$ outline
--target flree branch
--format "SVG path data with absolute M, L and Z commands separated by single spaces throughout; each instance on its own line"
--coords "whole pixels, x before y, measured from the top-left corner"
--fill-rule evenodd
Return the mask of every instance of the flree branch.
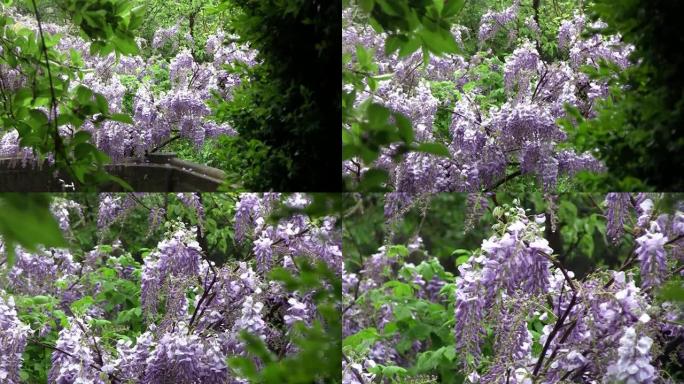
M 202 251 L 201 256 L 208 264 L 212 273 L 212 279 L 208 286 L 204 291 L 197 305 L 194 309 L 188 327 L 188 333 L 192 332 L 193 326 L 202 316 L 207 308 L 216 296 L 216 293 L 212 291 L 218 277 L 218 273 L 210 260 L 207 259 L 205 253 Z M 294 236 L 296 238 L 300 237 L 310 232 L 311 228 L 309 226 Z M 271 246 L 273 247 L 286 241 L 282 238 L 274 242 Z
M 205 252 L 200 252 L 201 257 L 207 262 L 212 273 L 212 279 L 210 283 L 206 289 L 204 289 L 203 293 L 199 300 L 197 305 L 194 309 L 191 319 L 188 326 L 188 335 L 191 332 L 196 321 L 201 317 L 204 312 L 206 308 L 211 302 L 215 296 L 213 293 L 209 299 L 209 295 L 217 280 L 218 274 L 212 262 L 206 258 Z M 198 317 L 198 312 L 203 305 L 206 300 L 207 302 L 202 309 Z
M 82 358 L 64 350 L 54 345 L 46 343 L 38 339 L 34 338 L 29 338 L 30 342 L 52 350 L 59 352 L 76 360 L 82 360 Z M 123 383 L 122 379 L 118 378 L 117 375 L 112 372 L 107 373 L 103 370 L 103 365 L 100 361 L 100 364 L 92 363 L 88 365 L 99 371 L 107 374 L 112 384 Z
M 512 173 L 507 175 L 486 189 L 486 192 L 491 192 L 495 190 L 499 187 L 507 182 L 516 178 L 517 177 L 522 175 L 521 170 L 517 170 Z
M 569 315 L 570 312 L 576 303 L 577 299 L 577 291 L 573 291 L 573 294 L 570 302 L 568 306 L 561 317 L 558 318 L 551 332 L 547 338 L 533 371 L 533 375 L 536 377 L 538 374 L 543 362 L 545 356 L 551 343 L 560 330 L 564 325 L 565 321 Z
M 573 296 L 570 304 L 562 316 L 558 319 L 543 348 L 535 367 L 533 374 L 537 376 L 541 367 L 549 346 L 552 340 L 563 326 L 569 312 L 576 303 L 576 297 L 578 292 L 574 289 L 574 285 L 571 284 L 567 272 L 561 263 L 555 262 L 553 258 L 544 255 L 550 260 L 562 271 L 564 276 L 573 289 Z M 544 365 L 546 371 L 557 354 L 560 345 L 564 343 L 577 325 L 578 319 L 571 321 L 561 337 L 558 343 Z M 629 255 L 621 265 L 618 271 L 624 271 L 633 265 L 636 260 L 636 252 L 637 244 L 634 244 L 629 251 Z M 580 376 L 588 364 L 583 366 L 566 372 L 561 381 L 565 380 L 575 373 L 573 379 Z M 680 235 L 666 242 L 665 245 L 675 244 L 684 239 L 684 235 Z M 612 276 L 603 287 L 605 289 L 609 288 L 616 280 Z M 674 270 L 675 275 L 684 269 L 684 265 Z M 636 237 L 642 229 L 637 227 L 634 234 Z M 583 316 L 587 309 L 585 308 L 579 316 Z M 684 340 L 676 340 L 678 344 Z M 635 203 L 632 198 L 632 204 L 635 205 Z M 652 215 L 654 217 L 655 211 Z
M 349 365 L 350 369 L 359 381 L 361 383 L 366 384 L 366 382 L 361 374 L 357 371 L 356 371 L 352 365 L 352 364 L 348 357 L 343 352 L 343 357 L 346 363 Z
M 42 51 L 45 58 L 45 62 L 50 88 L 50 113 L 51 117 L 54 122 L 54 128 L 52 132 L 55 148 L 55 155 L 58 159 L 60 155 L 64 160 L 67 172 L 73 175 L 73 172 L 60 135 L 58 127 L 57 110 L 57 99 L 54 86 L 47 46 L 46 45 L 43 32 L 41 18 L 37 8 L 35 0 L 31 0 L 33 7 L 39 31 L 39 33 L 42 45 Z

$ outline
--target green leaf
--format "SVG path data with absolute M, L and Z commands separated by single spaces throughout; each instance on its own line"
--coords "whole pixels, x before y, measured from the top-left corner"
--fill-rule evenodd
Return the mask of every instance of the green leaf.
M 71 64 L 76 67 L 82 67 L 85 65 L 81 55 L 79 52 L 73 49 L 70 49 L 70 54 Z
M 442 16 L 446 18 L 454 16 L 459 12 L 460 12 L 463 7 L 464 3 L 464 0 L 447 0 L 444 8 L 442 12 Z
M 402 376 L 402 375 L 406 375 L 408 371 L 404 368 L 397 366 L 384 366 L 382 370 L 382 375 L 386 377 L 392 377 L 397 375 Z
M 387 252 L 387 256 L 390 257 L 398 257 L 396 256 L 406 257 L 410 254 L 407 247 L 403 245 L 393 245 L 388 248 Z
M 593 255 L 594 247 L 594 243 L 593 238 L 589 233 L 585 233 L 580 239 L 580 241 L 578 247 L 580 251 L 586 255 L 591 257 Z
M 49 303 L 51 300 L 52 299 L 48 296 L 39 295 L 37 296 L 33 296 L 33 303 L 37 305 L 40 305 Z
M 415 149 L 416 152 L 420 152 L 432 154 L 443 157 L 449 157 L 450 155 L 449 151 L 445 145 L 438 143 L 420 143 Z
M 95 94 L 96 104 L 100 113 L 105 114 L 109 114 L 108 103 L 106 99 L 102 94 L 98 93 Z
M 81 143 L 87 143 L 91 138 L 91 133 L 86 131 L 77 131 L 71 141 L 71 144 L 74 145 Z
M 462 255 L 470 256 L 472 252 L 466 249 L 456 249 L 451 252 L 451 256 Z
M 58 319 L 59 319 L 61 327 L 65 328 L 69 326 L 69 321 L 64 311 L 62 310 L 56 310 L 51 313 Z
M 435 54 L 440 55 L 443 53 L 454 53 L 458 52 L 458 46 L 453 36 L 446 30 L 441 29 L 434 31 L 426 28 L 419 31 L 423 45 Z
M 419 354 L 417 359 L 416 366 L 419 372 L 429 371 L 434 369 L 441 365 L 446 363 L 446 360 L 451 363 L 455 358 L 456 354 L 453 346 L 445 346 L 433 351 L 427 351 Z
M 385 41 L 385 56 L 389 56 L 405 44 L 405 40 L 402 40 L 401 36 L 393 35 L 389 35 Z
M 397 281 L 390 281 L 383 286 L 387 288 L 392 288 L 393 296 L 395 298 L 409 298 L 413 296 L 413 288 L 408 284 Z
M 356 52 L 357 58 L 359 65 L 363 68 L 368 67 L 371 65 L 372 61 L 372 51 L 359 44 L 356 47 Z
M 120 113 L 116 113 L 109 116 L 111 120 L 128 124 L 133 124 L 133 120 L 132 119 L 129 115 Z
M 421 42 L 419 38 L 413 36 L 402 42 L 399 49 L 399 57 L 402 58 L 409 56 L 421 47 Z
M 663 287 L 659 290 L 658 296 L 662 299 L 666 301 L 684 302 L 684 283 L 680 280 L 676 280 L 674 281 L 670 281 Z
M 0 233 L 3 237 L 6 244 L 5 248 L 8 252 L 8 265 L 12 265 L 14 253 L 13 245 L 18 244 L 29 250 L 35 250 L 37 245 L 41 244 L 47 247 L 63 247 L 67 245 L 60 229 L 54 217 L 49 210 L 49 198 L 45 195 L 35 194 L 31 195 L 8 193 L 0 196 Z
M 444 8 L 445 2 L 445 0 L 433 0 L 433 4 L 438 13 L 441 14 Z
M 32 97 L 32 92 L 30 88 L 22 88 L 14 92 L 14 97 L 13 104 L 15 104 L 25 106 L 29 105 Z
M 94 41 L 91 43 L 90 50 L 90 55 L 93 56 L 97 55 L 98 54 L 102 51 L 104 47 L 104 43 L 100 41 Z
M 454 361 L 456 354 L 455 348 L 452 346 L 447 346 L 444 352 L 444 356 L 450 361 Z
M 456 266 L 460 266 L 462 264 L 466 263 L 470 257 L 465 255 L 463 256 L 459 256 L 461 257 L 456 258 L 455 263 Z
M 84 314 L 87 310 L 89 308 L 94 304 L 94 300 L 93 297 L 89 296 L 84 296 L 84 297 L 72 303 L 70 307 L 73 312 L 77 314 Z
M 371 13 L 372 10 L 374 6 L 374 0 L 359 0 L 359 5 L 362 10 L 367 13 Z
M 93 92 L 88 88 L 84 86 L 80 85 L 76 87 L 76 98 L 80 104 L 86 104 L 90 102 L 93 96 Z
M 259 337 L 252 334 L 246 331 L 242 331 L 239 336 L 246 342 L 247 346 L 247 351 L 253 355 L 257 357 L 262 361 L 267 364 L 275 361 L 275 357 L 268 349 L 266 345 Z
M 558 212 L 558 218 L 566 222 L 573 222 L 577 217 L 577 207 L 571 202 L 567 200 L 563 200 L 559 205 Z
M 89 160 L 92 153 L 95 153 L 99 150 L 94 146 L 87 142 L 80 142 L 74 146 L 74 156 L 78 159 L 85 159 Z
M 386 125 L 389 118 L 392 112 L 386 107 L 377 103 L 373 103 L 368 106 L 367 112 L 369 124 L 372 128 L 382 127 Z
M 252 378 L 256 377 L 257 373 L 256 365 L 254 363 L 250 358 L 244 357 L 233 357 L 228 359 L 228 364 L 238 375 L 243 376 L 248 378 Z
M 106 327 L 110 325 L 111 325 L 111 321 L 104 319 L 100 319 L 94 318 L 89 321 L 89 323 L 91 326 L 100 327 Z
M 361 181 L 358 186 L 358 191 L 381 191 L 385 189 L 384 185 L 387 181 L 389 177 L 387 171 L 380 169 L 370 169 L 365 172 Z
M 343 347 L 348 347 L 354 349 L 363 343 L 373 343 L 378 340 L 380 336 L 375 328 L 369 327 L 371 328 L 366 328 L 356 333 L 345 338 L 343 342 Z
M 31 109 L 29 112 L 29 118 L 27 122 L 34 130 L 35 136 L 42 140 L 47 130 L 48 119 L 46 114 L 42 110 L 36 109 Z
M 414 135 L 411 122 L 407 117 L 400 113 L 396 113 L 393 115 L 401 138 L 406 144 L 412 143 L 414 139 Z
M 133 38 L 122 38 L 117 36 L 113 36 L 112 40 L 117 51 L 126 55 L 133 55 L 137 54 L 139 50 Z

